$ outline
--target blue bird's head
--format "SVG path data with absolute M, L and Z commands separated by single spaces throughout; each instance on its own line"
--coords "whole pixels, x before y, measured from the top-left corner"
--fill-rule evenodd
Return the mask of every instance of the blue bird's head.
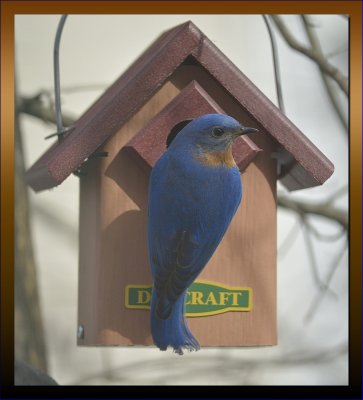
M 221 114 L 206 114 L 189 122 L 178 132 L 174 132 L 174 137 L 169 139 L 170 148 L 183 147 L 192 147 L 195 151 L 201 155 L 212 154 L 217 153 L 221 154 L 230 151 L 233 141 L 238 137 L 242 135 L 257 132 L 257 129 L 243 126 L 236 120 L 229 116 Z

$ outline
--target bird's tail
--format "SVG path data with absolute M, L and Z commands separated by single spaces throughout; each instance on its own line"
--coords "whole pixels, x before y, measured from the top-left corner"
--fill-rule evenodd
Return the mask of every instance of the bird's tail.
M 200 347 L 198 342 L 189 329 L 185 315 L 185 309 L 186 291 L 179 297 L 172 307 L 172 310 L 166 319 L 162 319 L 157 311 L 158 305 L 158 301 L 156 291 L 153 290 L 151 304 L 151 331 L 154 342 L 160 350 L 166 350 L 168 346 L 171 346 L 175 352 L 181 355 L 183 354 L 183 348 L 190 351 L 199 350 Z

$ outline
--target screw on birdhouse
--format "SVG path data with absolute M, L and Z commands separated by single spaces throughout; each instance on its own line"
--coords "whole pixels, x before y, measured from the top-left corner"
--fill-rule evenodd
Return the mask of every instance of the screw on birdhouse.
M 84 337 L 84 327 L 83 325 L 79 325 L 77 331 L 77 335 L 78 339 L 83 339 Z
M 59 51 L 61 39 L 62 31 L 68 15 L 62 15 L 62 16 L 58 24 L 57 30 L 54 43 L 53 57 L 54 71 L 54 85 L 55 107 L 55 116 L 57 128 L 57 132 L 47 136 L 45 139 L 52 138 L 50 137 L 58 136 L 58 143 L 62 140 L 65 133 L 69 132 L 74 127 L 64 127 L 63 125 L 61 107 L 61 99 L 60 78 L 59 55 Z

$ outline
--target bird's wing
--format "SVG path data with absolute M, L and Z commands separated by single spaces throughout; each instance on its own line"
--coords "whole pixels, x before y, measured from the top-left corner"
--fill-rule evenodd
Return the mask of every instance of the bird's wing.
M 156 234 L 153 239 L 149 240 L 151 249 L 150 251 L 154 282 L 154 286 L 158 299 L 158 304 L 157 311 L 160 318 L 164 319 L 168 318 L 172 308 L 177 299 L 181 296 L 198 276 L 213 254 L 223 236 L 228 225 L 224 226 L 220 225 L 218 230 L 199 239 L 198 238 L 198 232 L 194 232 L 183 230 L 177 231 L 175 235 L 168 239 L 162 238 Z
M 154 285 L 159 301 L 159 316 L 164 319 L 168 317 L 175 302 L 197 277 L 211 257 L 222 238 L 240 201 L 241 192 L 239 173 L 237 169 L 234 178 L 229 175 L 218 176 L 218 172 L 212 171 L 210 176 L 203 175 L 203 179 L 195 179 L 196 170 L 192 171 L 192 177 L 176 176 L 174 166 L 168 161 L 167 156 L 159 160 L 151 175 L 151 182 L 149 194 L 149 226 L 148 231 L 149 253 L 154 281 Z
M 189 231 L 184 230 L 176 232 L 174 237 L 160 243 L 157 236 L 154 241 L 154 248 L 152 262 L 154 266 L 154 287 L 158 296 L 158 304 L 157 311 L 160 318 L 165 319 L 169 316 L 172 306 L 182 293 L 189 287 L 205 264 L 204 259 L 209 258 L 215 249 L 202 246 L 193 237 L 194 235 Z

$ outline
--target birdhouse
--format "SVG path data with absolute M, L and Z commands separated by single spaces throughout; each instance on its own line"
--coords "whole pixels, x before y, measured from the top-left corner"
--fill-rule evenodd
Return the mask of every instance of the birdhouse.
M 204 270 L 188 291 L 186 310 L 190 328 L 202 346 L 249 346 L 272 345 L 277 344 L 276 321 L 276 183 L 278 179 L 288 190 L 297 190 L 323 184 L 333 172 L 333 165 L 275 105 L 190 21 L 163 33 L 85 113 L 59 143 L 54 144 L 27 172 L 28 182 L 35 191 L 45 190 L 60 184 L 75 170 L 80 178 L 78 345 L 152 345 L 149 311 L 152 281 L 147 252 L 146 228 L 147 224 L 148 180 L 152 167 L 165 150 L 167 141 L 181 129 L 184 122 L 208 113 L 224 113 L 233 117 L 244 125 L 257 128 L 260 132 L 235 140 L 233 152 L 243 183 L 242 202 L 221 243 Z M 94 157 L 98 154 L 108 155 L 104 157 Z

